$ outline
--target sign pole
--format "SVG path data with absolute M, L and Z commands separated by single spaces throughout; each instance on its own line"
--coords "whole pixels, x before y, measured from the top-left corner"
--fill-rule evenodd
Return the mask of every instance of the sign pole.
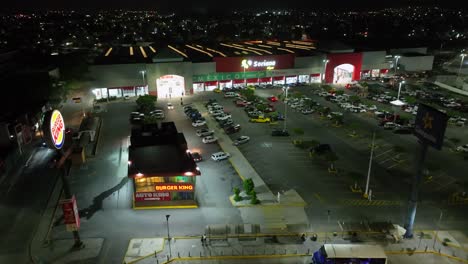
M 406 238 L 413 238 L 413 227 L 416 214 L 419 192 L 419 186 L 423 172 L 423 166 L 427 152 L 428 144 L 424 142 L 420 142 L 421 146 L 421 150 L 417 164 L 417 170 L 412 182 L 411 189 L 410 197 L 408 203 L 408 211 L 405 228 L 406 228 L 406 232 L 404 236 Z

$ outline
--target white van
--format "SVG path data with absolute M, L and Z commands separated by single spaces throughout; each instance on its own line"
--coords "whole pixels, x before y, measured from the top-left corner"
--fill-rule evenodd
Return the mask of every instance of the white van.
M 214 161 L 218 161 L 226 159 L 230 157 L 230 154 L 225 152 L 216 152 L 211 155 L 211 157 Z

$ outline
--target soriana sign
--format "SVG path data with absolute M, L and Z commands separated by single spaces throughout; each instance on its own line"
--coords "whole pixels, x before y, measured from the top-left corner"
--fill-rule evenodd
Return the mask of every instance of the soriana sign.
M 163 183 L 159 184 L 156 184 L 155 187 L 155 191 L 160 192 L 192 192 L 194 191 L 194 187 L 193 184 L 189 183 Z
M 238 57 L 216 57 L 213 59 L 216 64 L 216 72 L 233 72 L 256 71 L 264 71 L 276 69 L 294 69 L 294 54 L 283 54 L 281 55 L 270 55 L 260 56 Z
M 65 140 L 65 127 L 64 120 L 59 110 L 52 110 L 45 113 L 43 126 L 42 128 L 45 135 L 45 139 L 47 143 L 50 148 L 60 149 L 63 147 Z

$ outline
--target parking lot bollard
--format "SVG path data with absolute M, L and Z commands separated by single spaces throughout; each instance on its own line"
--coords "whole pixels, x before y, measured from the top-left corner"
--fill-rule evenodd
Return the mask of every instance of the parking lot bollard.
M 180 258 L 180 253 L 178 251 L 177 255 L 178 253 L 178 258 Z
M 191 256 L 191 252 L 189 251 L 188 256 L 190 259 Z

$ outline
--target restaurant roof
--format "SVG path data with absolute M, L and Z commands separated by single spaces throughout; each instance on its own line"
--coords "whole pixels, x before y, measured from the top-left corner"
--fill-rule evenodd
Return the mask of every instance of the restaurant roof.
M 201 175 L 191 155 L 187 151 L 187 145 L 183 133 L 178 133 L 173 122 L 165 122 L 158 128 L 145 129 L 145 128 L 132 130 L 131 141 L 131 145 L 129 149 L 129 160 L 128 177 L 134 177 L 157 176 L 182 176 L 180 175 L 190 176 Z M 141 176 L 137 175 L 141 172 Z

